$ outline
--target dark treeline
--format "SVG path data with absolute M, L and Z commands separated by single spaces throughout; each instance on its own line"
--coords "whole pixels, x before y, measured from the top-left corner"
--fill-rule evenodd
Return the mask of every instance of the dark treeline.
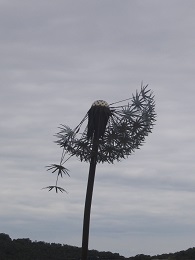
M 0 260 L 79 260 L 81 255 L 81 248 L 73 246 L 68 245 L 64 245 L 53 243 L 48 243 L 40 241 L 36 241 L 32 242 L 29 238 L 17 239 L 11 239 L 8 234 L 0 233 Z M 105 252 L 99 252 L 95 250 L 89 250 L 89 254 L 92 260 L 109 259 L 117 260 L 115 259 L 126 259 L 117 253 Z
M 18 239 L 11 239 L 8 234 L 0 233 L 0 260 L 79 260 L 81 253 L 81 248 L 64 244 L 48 243 L 40 241 L 32 241 L 28 238 Z M 174 253 L 166 254 L 151 256 L 142 254 L 132 257 L 126 258 L 122 256 L 117 253 L 105 252 L 100 252 L 96 250 L 89 250 L 89 260 L 150 260 L 155 260 L 159 259 L 164 260 L 195 260 L 195 247 L 187 250 Z

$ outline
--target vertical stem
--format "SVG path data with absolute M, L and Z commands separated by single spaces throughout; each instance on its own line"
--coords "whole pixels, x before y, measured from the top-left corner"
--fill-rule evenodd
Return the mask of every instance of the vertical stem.
M 86 194 L 85 207 L 84 211 L 83 228 L 82 247 L 82 260 L 87 260 L 88 248 L 89 236 L 90 216 L 92 199 L 94 182 L 95 177 L 95 173 L 97 161 L 98 145 L 98 140 L 94 139 L 93 138 L 92 154 L 90 164 L 89 172 L 87 189 Z

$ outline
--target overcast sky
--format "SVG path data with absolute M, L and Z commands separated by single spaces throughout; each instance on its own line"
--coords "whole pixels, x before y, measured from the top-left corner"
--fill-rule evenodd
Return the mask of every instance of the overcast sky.
M 40 0 L 29 1 L 23 0 L 0 0 L 0 160 L 0 232 L 9 234 L 11 238 L 23 238 L 81 246 L 83 212 L 89 165 L 71 157 L 66 166 L 70 171 L 71 178 L 64 177 L 59 184 L 69 192 L 58 194 L 41 189 L 46 186 L 55 184 L 55 175 L 46 171 L 45 165 L 59 162 L 62 150 L 54 143 L 59 124 L 66 124 L 73 128 L 79 123 L 95 100 L 102 99 L 110 103 L 129 97 L 139 89 L 142 81 L 154 91 L 156 103 L 157 121 L 152 133 L 147 137 L 144 145 L 127 159 L 113 165 L 101 164 L 97 168 L 92 208 L 89 249 L 117 252 L 125 256 L 131 256 L 142 253 L 151 255 L 179 251 L 195 246 L 195 169 L 194 165 L 195 141 L 194 99 L 195 95 L 195 1 L 191 0 L 94 0 L 86 1 L 58 0 L 54 1 Z

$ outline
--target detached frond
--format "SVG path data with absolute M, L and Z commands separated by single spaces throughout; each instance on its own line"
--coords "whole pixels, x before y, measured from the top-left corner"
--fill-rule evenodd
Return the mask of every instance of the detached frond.
M 69 170 L 63 166 L 62 165 L 52 164 L 49 166 L 45 166 L 48 167 L 47 171 L 52 170 L 52 174 L 53 173 L 57 171 L 58 171 L 58 177 L 60 175 L 62 177 L 63 172 L 64 174 L 69 176 L 70 177 L 69 173 L 68 172 Z
M 56 193 L 58 193 L 58 191 L 63 192 L 61 193 L 66 192 L 66 193 L 68 192 L 64 189 L 58 186 L 49 186 L 42 189 L 50 189 L 47 191 L 50 191 L 54 189 L 55 189 Z

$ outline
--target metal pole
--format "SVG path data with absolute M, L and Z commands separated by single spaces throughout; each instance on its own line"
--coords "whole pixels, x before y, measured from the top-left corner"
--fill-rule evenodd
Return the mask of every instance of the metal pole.
M 96 167 L 97 163 L 97 159 L 98 147 L 99 143 L 98 140 L 94 139 L 93 138 L 92 152 L 90 164 L 89 172 L 87 189 L 86 194 L 85 207 L 84 212 L 83 227 L 82 246 L 82 260 L 87 260 L 88 250 L 89 234 L 90 218 L 91 206 L 92 200 L 93 190 L 95 175 Z

